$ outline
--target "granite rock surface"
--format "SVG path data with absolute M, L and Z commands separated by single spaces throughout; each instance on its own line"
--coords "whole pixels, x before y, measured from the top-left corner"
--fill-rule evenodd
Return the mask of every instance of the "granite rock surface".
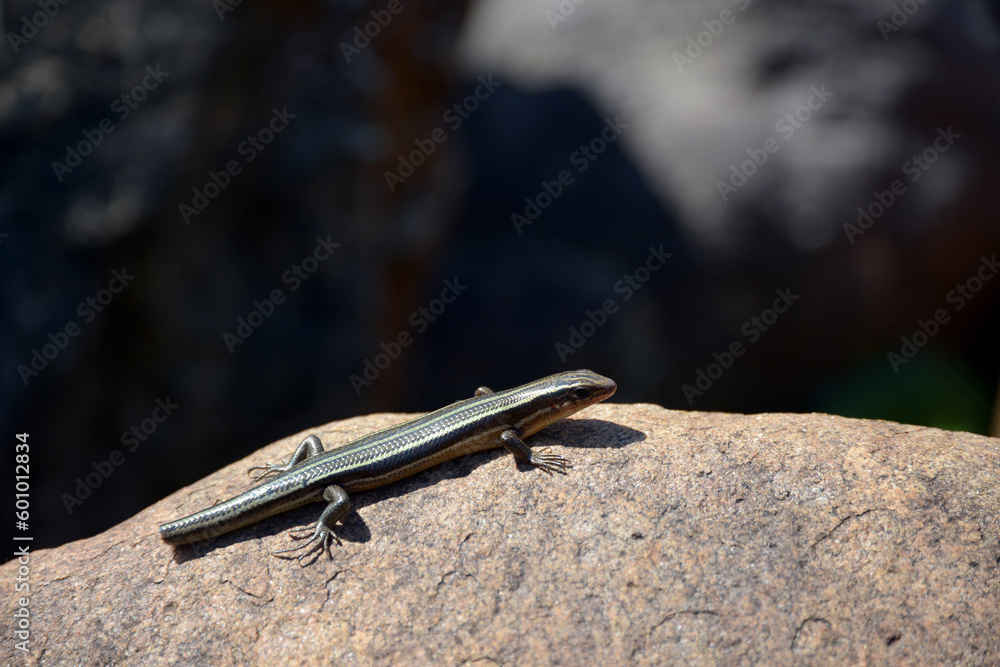
M 343 545 L 306 567 L 268 555 L 288 545 L 286 530 L 314 522 L 322 506 L 311 505 L 206 542 L 174 548 L 157 537 L 157 525 L 210 505 L 247 488 L 246 468 L 287 457 L 305 433 L 287 437 L 170 496 L 102 534 L 30 555 L 30 652 L 22 653 L 13 640 L 17 597 L 4 595 L 0 664 L 80 665 L 591 664 L 607 661 L 641 664 L 999 664 L 1000 653 L 1000 440 L 965 433 L 816 414 L 732 414 L 671 411 L 649 404 L 603 404 L 549 428 L 529 442 L 554 448 L 575 464 L 569 475 L 553 477 L 517 466 L 503 450 L 465 457 L 387 487 L 354 496 L 355 510 L 338 529 Z M 379 414 L 331 423 L 314 429 L 329 447 L 406 419 L 405 415 Z M 5 582 L 15 581 L 20 565 L 15 559 L 0 568 Z

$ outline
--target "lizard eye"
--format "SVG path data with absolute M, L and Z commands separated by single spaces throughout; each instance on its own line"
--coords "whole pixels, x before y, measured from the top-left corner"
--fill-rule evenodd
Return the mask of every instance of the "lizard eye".
M 578 387 L 573 390 L 573 394 L 575 398 L 579 399 L 583 399 L 589 396 L 591 392 L 590 388 L 584 387 Z

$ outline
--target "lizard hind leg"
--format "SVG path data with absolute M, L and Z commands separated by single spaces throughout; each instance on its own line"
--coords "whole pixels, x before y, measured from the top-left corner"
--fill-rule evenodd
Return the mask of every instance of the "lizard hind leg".
M 252 483 L 260 482 L 266 479 L 280 476 L 302 461 L 322 453 L 324 449 L 321 440 L 315 435 L 308 435 L 297 447 L 288 463 L 282 461 L 278 464 L 265 463 L 265 464 L 251 467 L 247 472 L 251 479 Z
M 335 485 L 330 485 L 324 489 L 323 497 L 329 503 L 315 524 L 290 531 L 289 536 L 294 540 L 309 539 L 303 544 L 283 550 L 271 552 L 274 556 L 282 558 L 295 559 L 304 566 L 313 563 L 324 550 L 332 561 L 331 543 L 336 542 L 338 546 L 342 542 L 333 530 L 334 525 L 349 512 L 351 505 L 349 497 L 342 487 Z M 306 559 L 315 553 L 317 557 L 307 562 Z M 303 552 L 298 555 L 285 556 L 281 554 L 293 554 L 299 551 Z

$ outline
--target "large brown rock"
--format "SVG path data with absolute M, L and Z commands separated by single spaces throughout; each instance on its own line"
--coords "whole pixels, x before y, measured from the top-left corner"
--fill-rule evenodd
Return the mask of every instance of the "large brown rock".
M 174 495 L 102 534 L 31 555 L 31 653 L 25 657 L 12 643 L 14 596 L 4 595 L 0 662 L 54 665 L 257 664 L 592 664 L 627 661 L 637 664 L 1000 664 L 1000 440 L 962 433 L 823 415 L 687 413 L 653 405 L 598 405 L 535 436 L 534 445 L 552 445 L 575 462 L 569 475 L 550 478 L 539 471 L 519 470 L 503 451 L 466 457 L 386 488 L 358 495 L 333 557 L 305 567 L 267 555 L 287 544 L 286 529 L 314 521 L 322 506 L 309 506 L 208 542 L 174 550 L 157 537 L 157 525 L 245 489 L 245 468 L 286 457 L 303 434 L 284 439 Z M 404 415 L 371 415 L 317 428 L 328 447 L 404 419 Z M 3 580 L 12 591 L 18 562 L 3 565 Z

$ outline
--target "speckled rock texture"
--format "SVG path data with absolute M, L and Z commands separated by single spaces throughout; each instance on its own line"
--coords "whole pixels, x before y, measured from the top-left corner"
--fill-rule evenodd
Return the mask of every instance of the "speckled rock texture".
M 814 414 L 742 415 L 669 411 L 657 406 L 605 404 L 593 407 L 536 435 L 533 446 L 551 446 L 574 461 L 569 475 L 551 478 L 537 470 L 519 469 L 503 450 L 465 457 L 385 488 L 357 495 L 332 561 L 324 557 L 307 567 L 267 555 L 289 543 L 284 531 L 316 520 L 322 506 L 309 506 L 213 540 L 175 549 L 158 539 L 157 524 L 212 504 L 247 487 L 246 468 L 287 456 L 304 434 L 288 437 L 169 497 L 103 534 L 31 556 L 31 651 L 26 655 L 13 648 L 13 595 L 3 595 L 1 663 L 56 665 L 558 664 L 997 665 L 1000 659 L 1000 440 L 927 428 Z M 405 419 L 405 415 L 371 415 L 316 428 L 328 447 Z M 12 560 L 1 568 L 10 591 L 19 565 Z

